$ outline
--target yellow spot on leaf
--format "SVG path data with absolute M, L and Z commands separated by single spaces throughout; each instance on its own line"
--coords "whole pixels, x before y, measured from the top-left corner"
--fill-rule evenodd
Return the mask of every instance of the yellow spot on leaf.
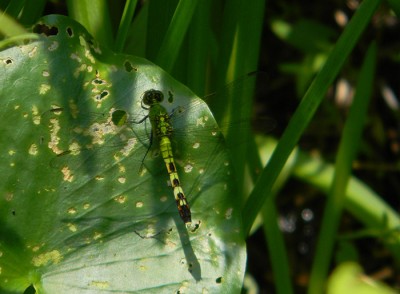
M 51 86 L 47 84 L 41 84 L 39 90 L 39 94 L 43 95 L 47 93 L 51 88 Z
M 135 148 L 137 141 L 137 139 L 135 138 L 130 138 L 127 142 L 127 143 L 121 151 L 121 152 L 124 156 L 128 156 L 131 151 Z
M 139 268 L 141 271 L 146 271 L 147 269 L 147 267 L 143 265 L 140 265 Z
M 32 155 L 37 155 L 38 151 L 38 146 L 36 144 L 32 144 L 29 149 L 29 154 Z
M 73 74 L 74 77 L 77 78 L 78 78 L 81 72 L 85 72 L 87 69 L 87 65 L 85 64 L 81 64 L 80 66 L 76 68 L 75 72 Z
M 72 152 L 70 153 L 73 155 L 78 155 L 80 152 L 81 146 L 75 141 L 73 142 L 69 145 L 69 146 L 68 150 Z
M 184 168 L 185 173 L 190 173 L 192 171 L 193 167 L 191 164 L 187 164 Z
M 128 199 L 127 198 L 125 195 L 122 195 L 115 197 L 114 200 L 119 203 L 121 204 L 126 203 L 124 202 Z
M 70 55 L 70 58 L 73 60 L 75 60 L 80 63 L 81 61 L 81 59 L 77 54 L 73 53 Z
M 37 267 L 49 264 L 50 263 L 54 264 L 58 264 L 62 259 L 62 256 L 59 251 L 55 250 L 53 250 L 53 251 L 41 254 L 32 258 L 32 264 Z
M 54 153 L 59 154 L 63 152 L 58 148 L 58 146 L 60 139 L 58 136 L 58 133 L 60 130 L 59 120 L 55 118 L 51 118 L 53 119 L 50 119 L 50 127 L 49 125 L 50 131 L 50 141 L 48 142 L 48 146 Z
M 14 194 L 9 192 L 8 191 L 5 195 L 5 199 L 6 201 L 10 201 L 13 200 Z
M 109 282 L 101 281 L 92 281 L 90 284 L 90 286 L 97 287 L 95 288 L 101 289 L 105 289 L 109 287 Z
M 36 105 L 33 105 L 31 109 L 32 113 L 32 115 L 38 115 L 39 113 L 39 111 Z
M 35 252 L 39 251 L 41 247 L 37 245 L 33 247 L 32 246 L 32 251 Z
M 67 225 L 69 230 L 73 232 L 76 232 L 77 230 L 77 229 L 76 225 L 69 223 Z
M 38 109 L 36 105 L 34 105 L 31 110 L 32 112 L 32 120 L 35 125 L 39 125 L 41 120 L 41 115 L 40 117 Z
M 95 240 L 100 239 L 102 236 L 102 234 L 98 232 L 95 232 L 93 238 Z
M 37 47 L 35 47 L 37 46 L 33 47 L 31 51 L 28 52 L 28 56 L 31 58 L 35 56 L 37 51 Z
M 196 126 L 200 126 L 205 127 L 205 122 L 209 119 L 206 117 L 201 117 L 197 119 L 196 122 Z
M 68 209 L 67 212 L 69 214 L 76 214 L 77 213 L 77 209 L 73 207 L 72 207 Z
M 121 165 L 119 165 L 119 172 L 121 173 L 125 173 L 126 171 L 126 170 L 125 166 Z
M 92 54 L 90 50 L 85 50 L 85 57 L 87 58 L 94 64 L 96 63 L 95 59 Z
M 41 121 L 41 117 L 40 115 L 36 115 L 32 117 L 32 120 L 35 125 L 39 125 Z
M 63 179 L 65 181 L 72 182 L 74 178 L 74 177 L 69 168 L 67 167 L 63 167 L 61 171 L 64 176 Z

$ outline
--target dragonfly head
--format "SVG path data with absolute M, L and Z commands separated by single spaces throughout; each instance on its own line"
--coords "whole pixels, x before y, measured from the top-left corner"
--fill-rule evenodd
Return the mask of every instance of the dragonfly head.
M 162 102 L 164 98 L 164 96 L 162 92 L 158 90 L 151 89 L 146 91 L 143 96 L 142 103 L 148 106 L 151 106 L 158 103 Z

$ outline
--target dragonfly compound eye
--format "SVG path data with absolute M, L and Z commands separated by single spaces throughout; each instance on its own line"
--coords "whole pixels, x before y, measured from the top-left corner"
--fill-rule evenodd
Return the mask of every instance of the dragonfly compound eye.
M 144 93 L 143 102 L 145 104 L 150 106 L 151 105 L 162 102 L 164 98 L 164 96 L 162 92 L 157 90 L 152 89 L 150 90 L 149 90 Z

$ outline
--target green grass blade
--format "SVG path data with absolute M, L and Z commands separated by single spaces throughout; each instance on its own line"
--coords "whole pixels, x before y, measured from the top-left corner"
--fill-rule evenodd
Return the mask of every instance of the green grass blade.
M 207 95 L 206 85 L 209 67 L 208 61 L 210 52 L 212 52 L 217 46 L 215 38 L 214 38 L 210 27 L 208 23 L 211 18 L 211 0 L 207 0 L 205 1 L 200 1 L 194 14 L 188 33 L 188 44 L 187 48 L 188 56 L 192 56 L 194 58 L 188 58 L 187 65 L 188 70 L 187 73 L 187 85 L 196 93 L 201 96 Z
M 348 119 L 344 128 L 343 136 L 340 143 L 335 168 L 335 173 L 325 210 L 320 234 L 317 247 L 316 255 L 312 269 L 309 289 L 309 293 L 319 293 L 323 292 L 325 282 L 331 260 L 332 252 L 337 230 L 344 205 L 346 190 L 351 173 L 352 162 L 356 157 L 367 112 L 367 110 L 372 92 L 372 88 L 375 71 L 376 54 L 377 48 L 374 42 L 367 51 L 366 58 L 360 73 L 360 78 L 357 87 L 353 103 L 351 107 Z
M 148 22 L 148 16 L 149 4 L 147 1 L 141 8 L 138 12 L 129 28 L 128 35 L 124 47 L 124 53 L 125 53 L 142 57 L 145 57 L 146 48 L 148 40 L 146 38 L 147 34 Z
M 6 9 L 5 7 L 5 12 L 10 16 L 14 18 L 19 20 L 20 24 L 29 26 L 40 17 L 43 12 L 45 4 L 46 4 L 46 0 L 29 1 L 17 0 L 13 0 L 8 3 Z
M 0 34 L 7 37 L 15 36 L 25 34 L 29 33 L 28 32 L 24 27 L 14 20 L 11 16 L 0 10 Z
M 312 83 L 290 121 L 271 159 L 263 171 L 255 188 L 249 198 L 243 210 L 245 232 L 249 232 L 252 224 L 257 214 L 271 191 L 272 186 L 289 155 L 297 143 L 301 135 L 311 120 L 315 112 L 323 98 L 328 88 L 336 76 L 367 25 L 381 0 L 365 0 L 360 6 L 344 31 L 322 69 Z
M 156 63 L 168 71 L 171 71 L 174 65 L 183 41 L 185 35 L 187 31 L 194 12 L 196 8 L 198 1 L 179 1 L 164 38 L 156 58 Z
M 261 212 L 263 223 L 263 228 L 271 262 L 272 270 L 274 274 L 274 279 L 276 287 L 276 293 L 282 293 L 287 294 L 294 293 L 291 279 L 289 258 L 288 257 L 284 237 L 282 231 L 279 227 L 278 222 L 279 217 L 274 197 L 269 197 L 263 206 Z M 274 185 L 273 190 L 274 195 L 278 192 L 285 183 L 289 176 L 291 176 L 293 167 L 296 162 L 298 152 L 294 152 L 288 161 Z M 259 153 L 262 157 L 263 162 L 267 161 L 266 155 L 271 154 L 276 145 L 275 140 L 257 138 L 257 142 L 260 147 Z M 261 170 L 262 166 L 260 165 L 258 170 Z M 255 176 L 251 178 L 255 181 Z
M 282 233 L 279 227 L 277 222 L 279 217 L 275 204 L 271 196 L 266 202 L 262 210 L 263 219 L 265 223 L 264 227 L 263 225 L 265 235 L 267 240 L 269 253 L 273 270 L 277 293 L 282 293 L 289 294 L 293 293 L 292 283 L 290 277 L 290 273 L 289 262 L 286 250 L 285 243 Z
M 109 13 L 108 2 L 104 0 L 98 0 L 94 1 L 86 0 L 67 0 L 67 6 L 69 11 L 69 15 L 76 20 L 82 24 L 93 36 L 98 41 L 103 45 L 109 47 L 113 47 L 109 45 L 114 43 L 113 38 L 111 21 Z
M 159 52 L 160 48 L 167 31 L 176 8 L 178 1 L 176 0 L 172 1 L 156 0 L 148 2 L 148 6 L 147 27 L 146 50 L 145 57 L 154 63 Z
M 135 10 L 137 4 L 137 0 L 127 0 L 125 6 L 124 11 L 122 16 L 121 19 L 118 31 L 116 38 L 115 49 L 116 52 L 122 52 L 122 51 L 124 47 L 130 25 L 132 21 Z
M 220 50 L 220 63 L 217 68 L 218 75 L 217 80 L 220 87 L 230 81 L 233 81 L 247 73 L 254 71 L 257 67 L 258 62 L 260 37 L 262 29 L 265 1 L 253 1 L 251 6 L 247 1 L 238 0 L 226 3 L 222 38 L 219 46 Z M 220 99 L 212 102 L 212 108 L 215 116 L 220 123 L 228 125 L 230 121 L 236 120 L 241 120 L 246 121 L 247 118 L 251 117 L 254 88 L 250 86 L 243 89 L 236 89 L 226 95 L 227 99 Z M 238 192 L 237 196 L 242 198 L 243 192 L 243 183 L 246 158 L 243 154 L 247 154 L 247 145 L 239 143 L 247 139 L 251 140 L 250 127 L 249 123 L 239 130 L 233 127 L 229 129 L 226 135 L 226 140 L 233 160 L 235 178 L 238 179 L 236 188 Z
M 10 1 L 4 9 L 4 12 L 7 13 L 10 17 L 17 18 L 21 12 L 25 3 L 25 1 L 21 0 L 16 0 L 14 1 Z

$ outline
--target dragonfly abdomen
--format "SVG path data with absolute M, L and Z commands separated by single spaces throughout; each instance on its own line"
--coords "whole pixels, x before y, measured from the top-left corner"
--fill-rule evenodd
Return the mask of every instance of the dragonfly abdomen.
M 180 216 L 186 225 L 191 225 L 191 214 L 190 209 L 183 191 L 182 187 L 181 187 L 179 178 L 174 161 L 173 156 L 171 144 L 170 140 L 168 136 L 162 136 L 159 140 L 160 150 L 166 166 L 170 179 L 171 184 L 173 188 L 174 195 L 177 205 Z
M 142 102 L 143 104 L 148 106 L 150 122 L 153 130 L 153 136 L 157 138 L 159 142 L 160 151 L 166 165 L 173 191 L 179 213 L 181 218 L 188 228 L 191 224 L 191 212 L 182 188 L 174 161 L 170 138 L 173 136 L 173 128 L 170 121 L 170 116 L 164 107 L 159 103 L 163 101 L 163 95 L 161 91 L 151 89 L 145 92 Z

